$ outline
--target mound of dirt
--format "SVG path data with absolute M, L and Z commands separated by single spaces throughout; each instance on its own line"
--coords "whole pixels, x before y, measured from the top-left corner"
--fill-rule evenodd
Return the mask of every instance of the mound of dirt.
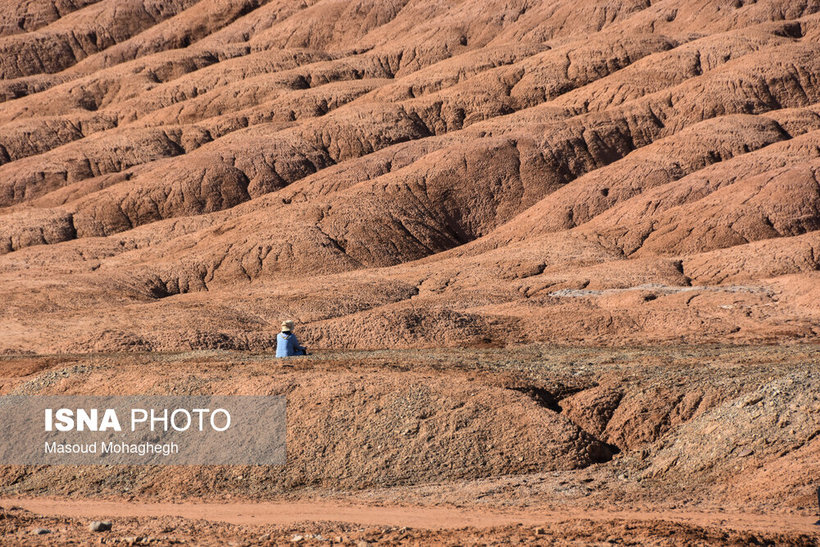
M 382 490 L 388 499 L 405 497 L 412 504 L 428 495 L 449 503 L 486 498 L 503 504 L 520 504 L 505 497 L 520 492 L 525 507 L 534 499 L 544 504 L 581 503 L 667 504 L 682 500 L 733 500 L 780 511 L 807 507 L 811 503 L 811 481 L 820 412 L 815 388 L 816 346 L 652 349 L 636 350 L 583 350 L 529 346 L 519 350 L 502 349 L 374 352 L 323 354 L 289 361 L 243 352 L 152 353 L 43 358 L 36 356 L 3 358 L 0 393 L 32 395 L 64 394 L 285 395 L 288 404 L 287 465 L 278 466 L 1 466 L 2 495 L 39 494 L 136 496 L 142 499 L 224 498 L 257 499 L 310 491 L 353 492 Z M 400 489 L 425 485 L 431 490 L 411 494 Z M 772 486 L 767 491 L 750 487 L 758 481 Z M 501 477 L 509 477 L 507 486 L 491 482 Z M 463 493 L 456 485 L 471 484 Z
M 820 448 L 817 436 L 820 431 L 820 397 L 817 385 L 820 378 L 815 370 L 804 370 L 771 380 L 756 390 L 725 402 L 693 419 L 679 429 L 675 437 L 659 445 L 650 465 L 644 472 L 647 478 L 682 482 L 691 481 L 696 476 L 700 482 L 704 477 L 738 475 L 738 480 L 729 486 L 732 494 L 759 504 L 772 499 L 773 487 L 796 503 L 798 498 L 805 500 L 805 492 L 811 489 L 819 465 L 811 458 Z
M 820 357 L 817 345 L 767 346 L 668 346 L 661 348 L 564 348 L 532 345 L 511 349 L 416 350 L 326 353 L 283 361 L 266 354 L 224 351 L 38 357 L 3 356 L 0 371 L 0 394 L 281 394 L 287 397 L 287 464 L 276 466 L 0 466 L 0 505 L 16 502 L 45 516 L 7 509 L 0 520 L 3 535 L 16 543 L 121 538 L 152 537 L 159 545 L 194 537 L 197 543 L 241 541 L 282 543 L 298 535 L 308 544 L 327 543 L 328 532 L 347 538 L 333 542 L 375 541 L 400 544 L 419 541 L 480 542 L 497 537 L 499 542 L 624 541 L 663 545 L 766 542 L 809 546 L 817 541 L 814 512 L 820 412 L 816 370 Z M 83 518 L 113 520 L 115 529 L 103 537 L 88 531 Z M 38 527 L 50 530 L 43 538 L 33 533 Z
M 126 493 L 159 496 L 199 496 L 233 492 L 238 485 L 246 485 L 245 495 L 268 495 L 307 486 L 353 489 L 523 473 L 577 469 L 609 460 L 617 450 L 581 429 L 560 412 L 559 408 L 528 394 L 521 380 L 505 382 L 486 375 L 430 371 L 395 371 L 362 367 L 325 370 L 321 363 L 299 366 L 266 362 L 242 365 L 210 361 L 187 368 L 182 377 L 160 364 L 123 364 L 113 369 L 105 361 L 53 370 L 15 388 L 14 394 L 110 394 L 114 382 L 118 393 L 135 393 L 286 395 L 288 404 L 287 466 L 280 467 L 124 466 L 90 466 L 83 471 L 83 481 L 74 480 L 77 471 L 63 466 L 47 467 L 26 478 L 10 479 L 19 491 L 39 491 L 42 487 L 54 493 Z M 13 475 L 17 473 L 12 467 L 5 470 Z

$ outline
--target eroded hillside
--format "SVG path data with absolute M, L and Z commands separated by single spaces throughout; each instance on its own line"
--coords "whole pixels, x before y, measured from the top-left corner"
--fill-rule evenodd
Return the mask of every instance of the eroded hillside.
M 33 2 L 6 2 L 0 16 L 0 294 L 0 352 L 29 352 L 267 348 L 284 316 L 294 318 L 312 347 L 402 347 L 551 341 L 596 343 L 815 340 L 820 332 L 820 6 L 816 0 L 766 0 L 474 1 L 444 3 L 427 0 L 366 1 L 190 0 Z

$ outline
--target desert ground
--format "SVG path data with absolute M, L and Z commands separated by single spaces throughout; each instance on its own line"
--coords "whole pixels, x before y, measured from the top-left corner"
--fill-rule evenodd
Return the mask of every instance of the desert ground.
M 611 544 L 659 545 L 750 544 L 815 545 L 820 541 L 815 489 L 820 468 L 820 345 L 795 344 L 774 346 L 667 346 L 612 349 L 523 345 L 512 348 L 324 352 L 285 361 L 269 354 L 230 351 L 6 357 L 3 361 L 0 394 L 198 394 L 286 395 L 288 401 L 287 462 L 286 466 L 0 466 L 1 531 L 11 543 L 109 542 L 278 544 L 293 541 L 308 544 Z M 86 528 L 92 520 L 112 521 L 111 532 L 91 532 Z
M 59 2 L 7 2 L 0 32 L 0 203 L 0 351 L 11 354 L 103 351 L 266 350 L 283 318 L 295 319 L 313 349 L 383 349 L 528 343 L 627 344 L 816 341 L 820 332 L 820 162 L 820 6 L 815 0 L 510 1 L 307 1 L 216 0 Z
M 288 400 L 288 463 L 282 467 L 172 466 L 0 466 L 0 543 L 187 543 L 646 544 L 816 544 L 820 452 L 820 2 L 813 0 L 0 0 L 0 394 L 278 394 Z M 279 324 L 291 318 L 312 355 L 280 361 L 272 357 Z M 112 520 L 110 532 L 90 532 L 88 521 Z

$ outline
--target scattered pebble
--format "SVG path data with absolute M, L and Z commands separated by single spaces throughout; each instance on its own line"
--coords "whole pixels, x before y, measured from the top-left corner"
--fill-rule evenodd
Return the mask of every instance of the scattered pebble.
M 109 521 L 94 521 L 89 524 L 89 530 L 93 532 L 99 532 L 110 531 L 112 528 L 112 523 Z

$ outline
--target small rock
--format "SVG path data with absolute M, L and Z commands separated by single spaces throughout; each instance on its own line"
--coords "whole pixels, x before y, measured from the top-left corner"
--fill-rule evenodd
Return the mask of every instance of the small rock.
M 37 528 L 32 531 L 33 536 L 34 535 L 43 535 L 51 533 L 51 530 L 50 530 L 46 528 Z
M 361 540 L 356 542 L 356 547 L 371 547 L 371 543 Z
M 545 532 L 544 528 L 540 527 L 538 527 L 534 529 L 534 533 L 537 535 L 544 535 L 545 533 Z
M 305 538 L 301 535 L 295 535 L 291 538 L 290 542 L 293 543 L 299 543 L 303 541 L 304 539 Z
M 90 523 L 89 528 L 90 531 L 97 532 L 110 531 L 112 528 L 112 523 L 109 521 L 94 521 Z

